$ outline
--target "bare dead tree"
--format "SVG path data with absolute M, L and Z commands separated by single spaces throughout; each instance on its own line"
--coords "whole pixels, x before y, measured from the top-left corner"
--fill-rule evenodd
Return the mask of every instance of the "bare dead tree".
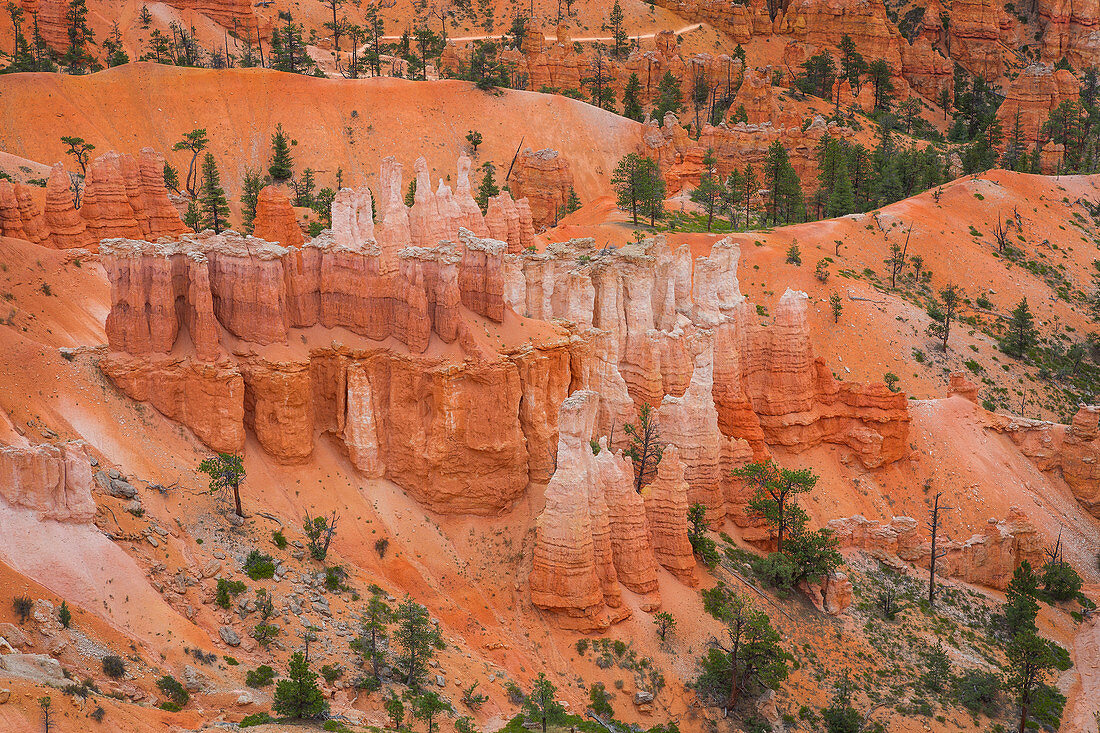
M 951 508 L 940 506 L 941 491 L 935 495 L 933 507 L 930 512 L 930 518 L 927 524 L 931 534 L 931 549 L 929 575 L 929 593 L 928 598 L 930 607 L 934 607 L 936 585 L 935 580 L 936 564 L 937 560 L 945 555 L 947 551 L 937 550 L 937 542 L 941 510 Z
M 997 250 L 1000 254 L 1008 245 L 1008 238 L 1006 230 L 1001 220 L 1000 215 L 998 211 L 998 219 L 994 231 L 995 238 L 997 243 Z
M 643 486 L 649 483 L 655 475 L 663 452 L 663 446 L 660 441 L 658 424 L 656 414 L 648 404 L 643 404 L 639 412 L 638 424 L 628 424 L 623 427 L 630 439 L 630 446 L 623 453 L 632 459 L 635 473 L 635 489 L 639 494 Z
M 328 518 L 322 516 L 312 517 L 307 509 L 303 524 L 303 528 L 309 542 L 311 557 L 322 562 L 326 558 L 331 541 L 336 532 L 338 520 L 338 513 L 334 509 Z

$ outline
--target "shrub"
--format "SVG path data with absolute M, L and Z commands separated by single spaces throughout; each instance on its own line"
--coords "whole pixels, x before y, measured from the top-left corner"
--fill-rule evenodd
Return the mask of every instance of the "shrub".
M 259 712 L 248 715 L 239 722 L 239 728 L 246 728 L 261 725 L 272 722 L 275 720 L 268 712 Z
M 263 647 L 269 646 L 274 639 L 280 634 L 280 629 L 278 625 L 267 623 L 260 623 L 255 626 L 251 634 L 254 639 Z
M 820 259 L 815 268 L 815 276 L 820 282 L 824 283 L 828 280 L 830 273 L 828 269 L 828 263 L 827 259 Z
M 321 667 L 321 674 L 330 686 L 338 679 L 343 676 L 344 670 L 340 667 L 326 664 Z
M 787 251 L 786 259 L 786 263 L 801 266 L 801 255 L 799 247 L 796 243 L 792 243 Z
M 13 610 L 19 617 L 20 624 L 25 623 L 32 613 L 33 607 L 33 600 L 27 596 L 20 596 L 13 599 Z
M 65 601 L 62 601 L 59 611 L 59 620 L 63 627 L 70 628 L 72 616 L 71 612 Z
M 257 550 L 253 549 L 249 554 L 244 562 L 243 569 L 248 576 L 255 581 L 273 578 L 275 571 L 275 566 L 272 557 Z
M 189 693 L 180 682 L 170 675 L 163 675 L 157 682 L 157 686 L 163 694 L 169 698 L 171 703 L 177 706 L 177 710 L 187 704 L 190 698 Z
M 230 666 L 235 666 L 239 665 L 239 661 L 235 658 L 229 655 L 224 655 L 223 660 Z
M 272 540 L 276 547 L 281 550 L 286 548 L 288 546 L 288 542 L 281 530 L 276 530 L 272 532 Z
M 273 668 L 267 665 L 261 665 L 255 669 L 249 670 L 246 674 L 246 685 L 255 688 L 260 688 L 270 684 L 274 680 L 275 674 Z
M 380 558 L 384 558 L 389 546 L 389 540 L 386 538 L 381 538 L 375 542 L 374 547 Z
M 231 603 L 231 596 L 239 594 L 246 590 L 246 585 L 241 581 L 234 581 L 218 578 L 215 601 L 220 607 L 228 609 Z
M 990 717 L 996 713 L 996 703 L 1000 688 L 1000 679 L 996 673 L 972 669 L 966 671 L 954 679 L 953 684 L 955 699 L 973 715 L 983 714 Z
M 334 592 L 347 589 L 343 582 L 346 577 L 346 573 L 342 567 L 339 566 L 325 567 L 325 579 L 324 584 L 327 589 Z
M 96 722 L 102 722 L 106 714 L 105 710 L 101 706 L 97 706 L 95 710 L 89 716 Z
M 1053 602 L 1065 602 L 1074 598 L 1082 588 L 1082 580 L 1075 570 L 1067 563 L 1063 561 L 1055 561 L 1045 564 L 1042 573 L 1042 582 L 1043 592 L 1047 599 Z
M 581 655 L 585 654 L 588 648 L 589 644 L 589 640 L 586 638 L 582 638 L 577 640 L 575 646 L 577 653 Z
M 590 706 L 593 712 L 599 715 L 610 718 L 614 715 L 614 711 L 610 701 L 610 696 L 602 682 L 598 682 L 591 685 L 589 693 L 590 697 Z
M 791 589 L 802 574 L 796 564 L 790 557 L 782 553 L 774 552 L 764 557 L 757 558 L 752 561 L 752 568 L 757 577 L 767 584 L 780 589 Z
M 899 391 L 898 384 L 900 380 L 899 376 L 895 373 L 891 372 L 887 372 L 884 376 L 884 382 L 890 391 L 895 393 Z
M 124 677 L 126 673 L 126 666 L 124 660 L 120 657 L 116 655 L 108 655 L 102 658 L 102 669 L 104 674 L 113 679 L 120 679 Z

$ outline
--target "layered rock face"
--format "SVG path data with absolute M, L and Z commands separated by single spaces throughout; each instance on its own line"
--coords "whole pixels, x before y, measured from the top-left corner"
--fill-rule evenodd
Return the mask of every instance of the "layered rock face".
M 1100 517 L 1100 405 L 1081 406 L 1070 425 L 1063 425 L 1036 420 L 990 415 L 990 429 L 1008 434 L 1015 444 L 1042 470 L 1059 470 L 1076 498 L 1093 516 Z
M 559 213 L 568 201 L 570 192 L 573 187 L 573 177 L 568 161 L 557 151 L 549 149 L 534 151 L 526 147 L 515 163 L 509 183 L 511 191 L 519 198 L 526 198 L 530 204 L 532 222 L 536 228 L 551 226 L 558 220 Z
M 304 238 L 288 196 L 275 186 L 265 186 L 258 194 L 253 231 L 255 237 L 288 247 L 300 247 L 304 242 Z
M 1082 69 L 1094 64 L 1100 53 L 1100 6 L 1088 0 L 1037 0 L 1033 7 L 1043 26 L 1042 47 L 1043 59 L 1053 63 L 1065 57 L 1074 68 Z
M 1079 83 L 1072 73 L 1064 69 L 1055 71 L 1052 65 L 1044 64 L 1034 64 L 1025 69 L 1009 86 L 1004 101 L 998 109 L 997 116 L 1004 131 L 1002 146 L 1014 136 L 1018 123 L 1021 139 L 1029 151 L 1045 138 L 1040 133 L 1051 112 L 1064 101 L 1077 101 L 1079 97 Z
M 31 191 L 25 184 L 17 183 L 13 184 L 6 180 L 0 180 L 0 236 L 23 239 L 39 244 L 49 237 L 41 214 L 35 205 Z
M 990 519 L 983 531 L 961 541 L 937 538 L 937 551 L 946 553 L 937 560 L 937 573 L 1002 590 L 1006 588 L 1017 566 L 1025 560 L 1037 568 L 1044 560 L 1044 541 L 1020 510 L 1013 506 L 1005 520 Z M 919 522 L 909 517 L 895 517 L 885 524 L 858 516 L 831 520 L 828 524 L 842 548 L 854 548 L 892 557 L 927 568 L 931 554 L 930 540 L 922 535 Z
M 91 494 L 92 472 L 84 444 L 80 442 L 69 442 L 57 445 L 45 444 L 24 447 L 14 446 L 0 446 L 0 497 L 10 505 L 35 511 L 39 518 L 64 522 L 89 523 L 96 513 L 96 506 Z
M 537 519 L 533 567 L 529 580 L 533 604 L 540 608 L 554 612 L 564 627 L 588 631 L 606 629 L 610 624 L 629 616 L 629 609 L 623 608 L 618 584 L 644 596 L 643 608 L 654 611 L 661 605 L 657 587 L 657 561 L 651 544 L 646 510 L 642 497 L 634 491 L 630 460 L 607 449 L 606 440 L 600 444 L 598 455 L 590 444 L 596 431 L 599 395 L 580 389 L 562 402 L 558 421 L 559 433 L 557 469 L 547 485 L 544 510 Z
M 689 506 L 689 486 L 685 478 L 683 464 L 680 460 L 678 449 L 673 445 L 664 449 L 656 477 L 642 492 L 654 555 L 659 563 L 684 583 L 693 587 L 698 584 L 694 554 L 688 535 L 689 528 L 687 514 Z
M 805 319 L 805 297 L 788 292 L 777 308 L 774 325 L 761 324 L 737 285 L 738 246 L 727 239 L 693 262 L 687 246 L 671 253 L 661 238 L 617 250 L 597 251 L 591 239 L 553 245 L 544 253 L 517 249 L 507 242 L 479 237 L 462 227 L 474 213 L 452 191 L 425 183 L 411 212 L 401 202 L 401 170 L 392 159 L 383 162 L 382 214 L 375 226 L 367 190 L 341 190 L 333 203 L 333 229 L 300 246 L 287 247 L 232 232 L 191 234 L 157 240 L 106 239 L 99 249 L 112 286 L 112 308 L 105 324 L 110 349 L 100 366 L 120 389 L 191 428 L 215 450 L 239 451 L 250 429 L 264 450 L 285 463 L 309 461 L 317 435 L 328 432 L 343 441 L 352 463 L 367 476 L 386 476 L 438 512 L 489 513 L 504 510 L 532 481 L 547 481 L 555 471 L 559 404 L 571 391 L 593 390 L 595 433 L 609 444 L 599 463 L 612 555 L 652 554 L 650 534 L 642 531 L 645 501 L 626 491 L 632 467 L 611 456 L 627 442 L 622 428 L 645 402 L 657 406 L 666 439 L 678 449 L 690 501 L 706 502 L 714 524 L 724 516 L 743 517 L 746 496 L 728 477 L 733 468 L 765 455 L 770 440 L 797 447 L 829 442 L 849 446 L 868 467 L 901 457 L 908 424 L 905 397 L 881 388 L 836 383 L 811 351 Z M 633 561 L 617 571 L 622 583 L 639 594 L 655 590 L 650 572 Z M 340 336 L 318 338 L 317 329 L 338 329 Z M 424 247 L 425 237 L 457 238 Z
M 190 232 L 169 200 L 163 177 L 164 158 L 150 148 L 143 148 L 139 158 L 109 152 L 96 159 L 89 167 L 79 210 L 74 203 L 71 178 L 61 163 L 55 164 L 48 179 L 44 212 L 38 213 L 29 191 L 17 185 L 14 192 L 18 211 L 18 220 L 8 212 L 4 187 L 0 185 L 0 227 L 18 233 L 8 234 L 57 248 L 94 247 L 100 239 L 118 237 L 154 239 L 175 236 Z

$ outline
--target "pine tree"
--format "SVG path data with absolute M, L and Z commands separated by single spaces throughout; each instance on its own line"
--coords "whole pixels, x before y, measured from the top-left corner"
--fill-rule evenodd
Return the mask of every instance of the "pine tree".
M 293 162 L 290 152 L 289 140 L 280 123 L 276 125 L 276 130 L 272 137 L 272 156 L 268 171 L 271 178 L 275 183 L 282 183 L 291 179 L 293 172 Z
M 711 231 L 715 212 L 719 209 L 726 195 L 726 191 L 721 181 L 717 176 L 715 170 L 716 160 L 712 149 L 708 149 L 703 161 L 708 168 L 707 172 L 701 176 L 700 183 L 692 192 L 690 196 L 691 201 L 701 206 L 707 217 L 707 232 Z
M 38 71 L 37 61 L 27 41 L 22 29 L 22 25 L 24 13 L 23 9 L 15 3 L 8 1 L 7 9 L 11 18 L 14 34 L 14 46 L 8 65 L 1 73 L 27 72 Z
M 365 611 L 360 618 L 360 635 L 351 643 L 353 649 L 359 653 L 365 666 L 369 666 L 372 685 L 381 686 L 381 667 L 385 660 L 385 649 L 388 636 L 388 626 L 393 614 L 392 610 L 382 597 L 381 589 L 375 588 Z
M 611 184 L 617 195 L 617 205 L 620 210 L 627 211 L 631 214 L 632 222 L 637 226 L 638 220 L 638 214 L 645 197 L 644 189 L 645 187 L 641 169 L 641 156 L 636 153 L 629 153 L 621 159 L 611 177 Z
M 433 691 L 428 691 L 415 696 L 412 701 L 412 713 L 414 718 L 423 721 L 427 724 L 427 733 L 435 733 L 434 721 L 437 715 L 444 712 L 450 713 L 454 710 L 448 702 Z
M 745 225 L 747 229 L 750 225 L 750 214 L 751 198 L 759 189 L 759 180 L 751 163 L 746 165 L 742 178 L 744 195 L 743 196 L 745 216 Z
M 166 189 L 179 194 L 179 183 L 178 174 L 175 168 L 166 161 L 163 167 L 163 178 Z
M 258 200 L 258 196 L 265 184 L 264 180 L 259 172 L 246 168 L 242 184 L 242 192 L 240 198 L 242 209 L 242 223 L 244 231 L 250 235 L 253 231 Z
M 621 6 L 619 0 L 615 0 L 609 19 L 609 26 L 612 37 L 612 55 L 617 59 L 621 59 L 625 58 L 628 46 L 629 40 L 627 33 L 624 26 L 624 14 Z
M 475 198 L 483 213 L 486 213 L 489 203 L 489 199 L 496 196 L 501 192 L 495 181 L 495 167 L 491 162 L 487 162 L 482 165 L 484 172 Z
M 667 69 L 658 84 L 657 99 L 654 109 L 654 118 L 659 124 L 663 124 L 664 117 L 668 112 L 679 113 L 683 103 L 683 97 L 679 82 Z
M 640 407 L 638 425 L 632 423 L 624 425 L 624 432 L 630 437 L 630 444 L 622 454 L 631 459 L 635 473 L 634 486 L 636 492 L 641 493 L 643 487 L 655 478 L 663 454 L 664 446 L 661 442 L 657 415 L 647 402 Z
M 891 79 L 892 73 L 886 61 L 882 59 L 875 59 L 868 68 L 874 91 L 874 105 L 876 110 L 887 110 L 894 93 L 894 87 Z
M 831 217 L 838 217 L 853 213 L 855 209 L 854 196 L 846 163 L 842 159 L 838 164 L 836 170 L 836 178 L 826 206 L 826 216 Z
M 205 150 L 209 142 L 206 133 L 206 128 L 192 130 L 184 134 L 183 139 L 173 144 L 173 150 L 188 150 L 193 153 L 189 165 L 188 173 L 185 183 L 188 192 L 192 198 L 196 197 L 198 182 L 198 172 L 196 168 L 197 157 L 201 151 Z
M 415 688 L 419 687 L 426 673 L 428 662 L 437 650 L 443 649 L 445 645 L 439 631 L 431 622 L 427 609 L 414 601 L 411 597 L 407 597 L 396 609 L 394 616 L 397 627 L 394 633 L 394 639 L 399 652 L 395 660 L 397 669 L 406 685 Z
M 417 188 L 417 181 L 414 176 L 410 181 L 404 197 L 404 203 L 406 207 L 412 207 L 415 202 L 415 196 Z
M 1017 358 L 1023 357 L 1030 348 L 1036 344 L 1038 337 L 1038 333 L 1034 325 L 1034 317 L 1030 310 L 1025 296 L 1017 305 L 1010 315 L 1007 334 L 1001 342 L 1001 347 L 1004 352 Z
M 318 717 L 328 710 L 328 706 L 316 684 L 317 673 L 310 670 L 308 662 L 302 652 L 294 652 L 289 661 L 287 679 L 280 680 L 277 684 L 273 699 L 273 708 L 278 714 L 297 719 L 310 719 Z
M 954 284 L 950 284 L 940 291 L 943 304 L 942 311 L 937 305 L 935 314 L 931 308 L 929 313 L 933 318 L 933 322 L 929 324 L 926 333 L 930 336 L 941 340 L 943 350 L 947 348 L 952 320 L 954 319 L 956 309 L 962 300 L 962 290 Z
M 203 216 L 201 223 L 203 229 L 213 229 L 216 234 L 228 227 L 229 208 L 225 192 L 220 183 L 220 176 L 213 154 L 208 152 L 205 156 L 202 168 L 202 186 L 199 199 Z
M 556 699 L 557 689 L 544 673 L 540 672 L 530 695 L 526 696 L 523 702 L 522 707 L 525 716 L 540 724 L 542 733 L 546 733 L 549 722 L 554 718 L 564 713 L 564 709 Z
M 643 121 L 644 117 L 644 113 L 639 99 L 639 95 L 641 91 L 640 80 L 636 73 L 631 73 L 624 90 L 623 99 L 623 116 L 639 122 Z
M 201 218 L 199 210 L 194 200 L 190 200 L 188 203 L 187 209 L 183 217 L 183 222 L 186 226 L 195 231 L 199 231 Z
M 87 50 L 87 45 L 93 42 L 94 35 L 87 23 L 88 10 L 85 0 L 70 0 L 65 13 L 68 41 L 68 46 L 61 59 L 62 64 L 67 67 L 70 73 L 81 73 L 93 64 L 94 60 Z

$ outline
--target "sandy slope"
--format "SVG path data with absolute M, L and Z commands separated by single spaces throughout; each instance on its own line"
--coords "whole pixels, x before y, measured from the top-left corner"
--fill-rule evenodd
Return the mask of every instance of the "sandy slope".
M 474 163 L 494 162 L 501 180 L 520 146 L 559 149 L 573 164 L 578 193 L 586 199 L 608 191 L 609 164 L 631 151 L 640 139 L 640 124 L 568 98 L 520 91 L 480 92 L 467 82 L 449 81 L 426 84 L 395 79 L 325 80 L 258 69 L 223 71 L 182 69 L 141 62 L 82 77 L 47 74 L 10 75 L 0 78 L 0 103 L 7 111 L 0 119 L 0 149 L 47 164 L 64 158 L 63 135 L 80 135 L 101 149 L 135 153 L 145 145 L 164 151 L 184 175 L 191 156 L 169 151 L 184 131 L 205 127 L 228 187 L 235 192 L 246 167 L 267 169 L 271 133 L 279 122 L 295 142 L 293 150 L 297 169 L 314 168 L 320 186 L 334 186 L 337 167 L 344 166 L 344 185 L 375 182 L 380 159 L 393 154 L 405 167 L 407 181 L 416 157 L 424 155 L 436 178 L 454 180 L 455 161 L 470 129 L 482 132 L 484 139 Z

